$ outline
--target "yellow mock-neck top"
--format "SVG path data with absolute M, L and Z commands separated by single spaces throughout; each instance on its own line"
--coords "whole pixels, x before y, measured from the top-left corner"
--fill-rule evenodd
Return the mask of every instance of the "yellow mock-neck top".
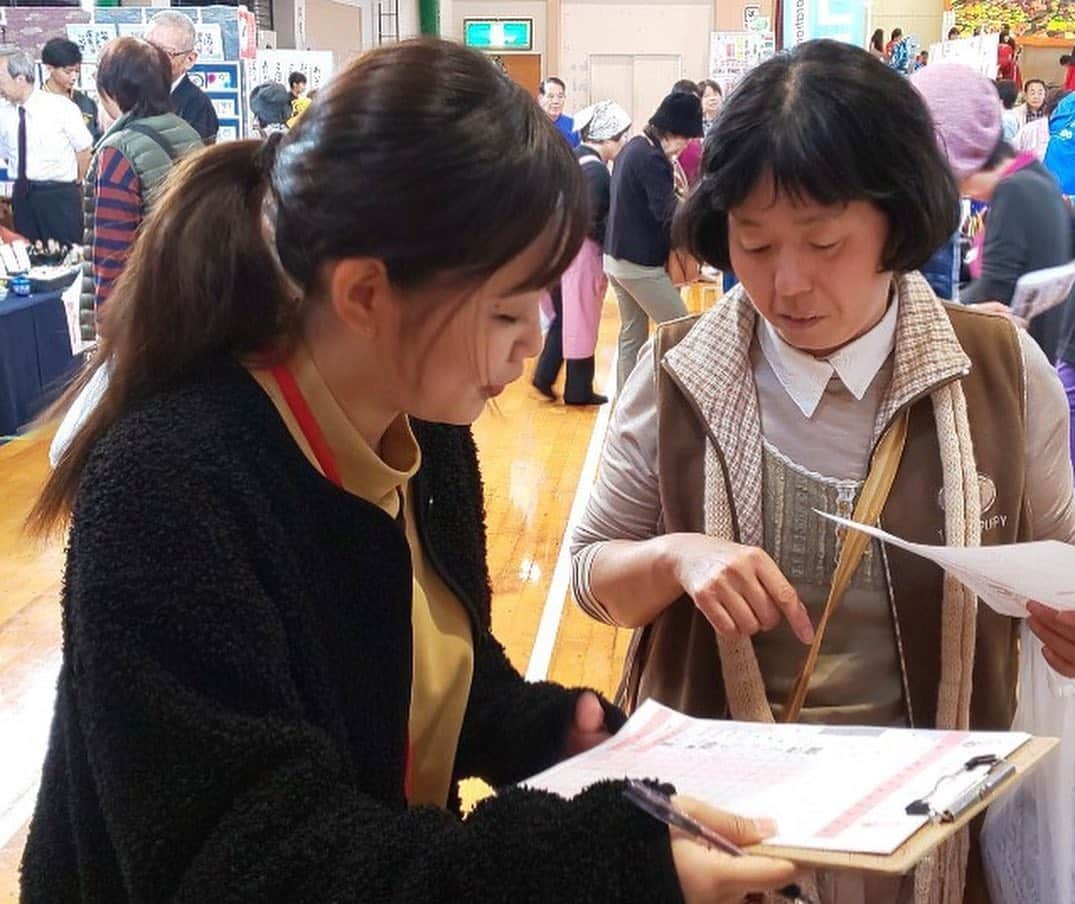
M 381 508 L 394 519 L 402 517 L 413 564 L 412 630 L 413 634 L 413 668 L 409 728 L 410 752 L 406 784 L 408 804 L 446 806 L 450 789 L 454 762 L 473 673 L 473 646 L 470 620 L 465 609 L 428 562 L 417 532 L 410 481 L 420 466 L 422 454 L 405 415 L 401 415 L 387 428 L 378 451 L 371 448 L 340 406 L 321 375 L 307 347 L 301 341 L 285 362 L 331 453 L 344 490 Z M 270 369 L 249 366 L 250 373 L 268 394 L 295 440 L 313 466 L 325 473 Z

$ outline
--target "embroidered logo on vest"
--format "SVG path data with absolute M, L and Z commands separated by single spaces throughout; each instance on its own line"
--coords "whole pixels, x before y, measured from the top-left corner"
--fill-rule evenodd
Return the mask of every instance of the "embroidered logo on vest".
M 978 480 L 981 504 L 982 526 L 982 533 L 1005 526 L 1008 516 L 999 513 L 990 517 L 986 517 L 997 502 L 998 494 L 996 484 L 989 476 L 979 473 Z M 943 487 L 939 490 L 937 499 L 939 508 L 943 511 L 945 510 L 944 490 Z

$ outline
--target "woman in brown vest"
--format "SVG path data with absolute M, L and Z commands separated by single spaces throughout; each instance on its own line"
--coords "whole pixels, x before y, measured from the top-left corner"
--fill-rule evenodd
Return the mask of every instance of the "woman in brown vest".
M 1008 729 L 1015 706 L 1018 622 L 990 610 L 928 563 L 874 543 L 858 558 L 839 598 L 812 673 L 801 670 L 831 588 L 846 537 L 813 510 L 863 517 L 862 502 L 872 500 L 885 528 L 915 541 L 963 546 L 1051 538 L 1072 542 L 1075 525 L 1065 399 L 1055 373 L 1036 345 L 1004 318 L 943 305 L 916 271 L 956 228 L 957 190 L 937 146 L 929 114 L 914 89 L 859 48 L 813 41 L 756 68 L 729 99 L 708 145 L 701 181 L 678 225 L 696 256 L 739 275 L 743 284 L 703 317 L 662 325 L 625 387 L 613 417 L 600 476 L 573 542 L 575 595 L 586 612 L 609 623 L 637 628 L 621 690 L 629 707 L 648 696 L 697 716 L 954 729 Z M 988 900 L 966 834 L 927 867 L 902 880 L 817 876 L 820 898 L 830 902 L 960 902 Z M 1075 621 L 1033 604 L 1031 623 L 1054 670 L 1075 675 Z

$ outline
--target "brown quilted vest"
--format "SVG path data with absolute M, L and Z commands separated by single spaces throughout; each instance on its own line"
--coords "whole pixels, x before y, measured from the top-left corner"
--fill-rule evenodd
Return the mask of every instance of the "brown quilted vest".
M 1003 320 L 967 313 L 954 306 L 946 307 L 960 343 L 973 363 L 963 383 L 978 470 L 983 486 L 983 546 L 1029 539 L 1024 487 L 1024 369 L 1017 336 Z M 621 697 L 629 708 L 650 697 L 695 717 L 723 718 L 728 716 L 715 634 L 710 624 L 685 596 L 666 609 L 651 625 L 637 631 L 625 667 Z M 940 661 L 942 570 L 919 557 L 889 547 L 890 590 L 909 699 L 905 700 L 912 727 L 935 727 Z M 708 432 L 692 401 L 665 369 L 657 367 L 659 424 L 658 469 L 665 532 L 704 532 L 704 448 Z M 937 544 L 944 541 L 944 513 L 941 507 L 942 471 L 931 400 L 928 395 L 911 403 L 909 434 L 896 481 L 882 515 L 883 527 L 914 542 Z M 983 604 L 979 608 L 970 727 L 981 730 L 1008 730 L 1014 715 L 1018 669 L 1018 620 L 996 614 Z M 657 337 L 657 361 L 687 333 L 695 320 L 687 319 L 660 326 Z
M 967 313 L 956 306 L 945 306 L 957 337 L 973 366 L 962 381 L 982 491 L 983 546 L 1030 540 L 1024 481 L 1025 372 L 1017 335 L 1004 320 Z M 618 700 L 630 710 L 649 697 L 690 715 L 705 718 L 728 718 L 715 631 L 687 597 L 683 597 L 667 608 L 653 623 L 635 632 L 625 666 Z M 664 354 L 687 334 L 696 317 L 659 326 L 655 345 L 659 420 L 658 469 L 665 532 L 704 532 L 704 447 L 712 438 L 692 399 L 660 364 Z M 913 554 L 888 547 L 889 589 L 896 624 L 911 727 L 935 727 L 940 667 L 943 571 Z M 897 477 L 880 521 L 889 532 L 916 542 L 936 544 L 944 541 L 944 513 L 940 505 L 943 471 L 929 394 L 911 402 L 909 433 Z M 1016 706 L 1019 620 L 998 615 L 983 604 L 979 606 L 970 727 L 979 730 L 1009 730 Z M 964 903 L 989 904 L 977 841 L 982 817 L 972 825 L 972 842 Z

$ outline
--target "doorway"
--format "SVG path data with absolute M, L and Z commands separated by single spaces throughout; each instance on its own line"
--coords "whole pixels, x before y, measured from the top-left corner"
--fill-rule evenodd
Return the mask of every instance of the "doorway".
M 633 125 L 632 132 L 638 134 L 657 109 L 661 101 L 672 89 L 675 82 L 682 78 L 682 56 L 670 54 L 591 54 L 589 58 L 590 76 L 590 103 L 605 99 L 612 100 L 624 107 L 631 116 Z
M 501 63 L 511 79 L 526 90 L 532 96 L 536 99 L 542 76 L 541 54 L 518 54 L 488 54 L 494 61 Z

